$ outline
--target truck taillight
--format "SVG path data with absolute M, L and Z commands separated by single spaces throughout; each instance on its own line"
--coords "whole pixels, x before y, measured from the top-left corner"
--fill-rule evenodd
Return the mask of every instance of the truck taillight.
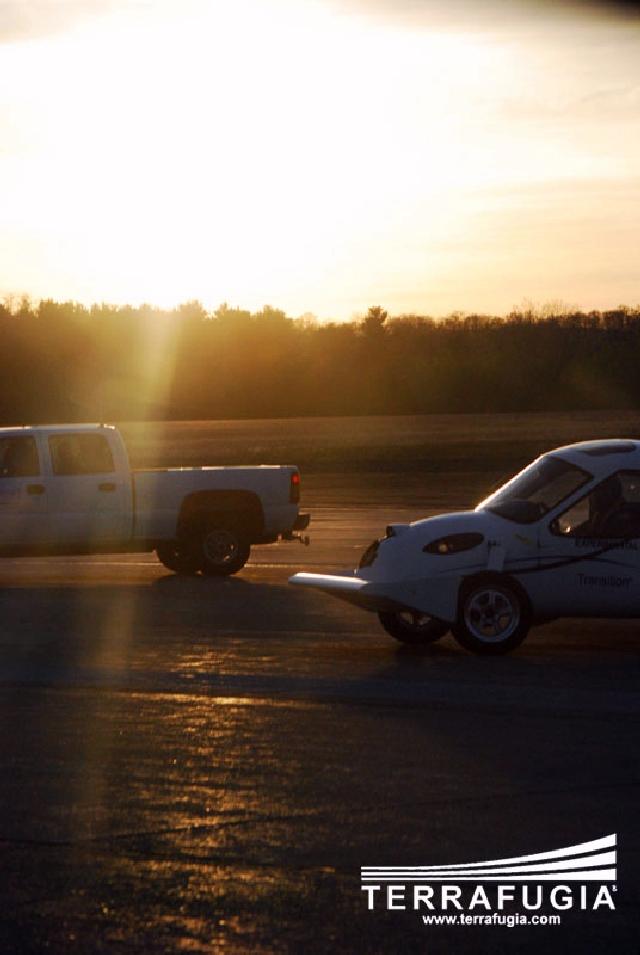
M 291 503 L 299 503 L 300 499 L 300 479 L 298 471 L 294 471 L 291 475 L 290 498 Z

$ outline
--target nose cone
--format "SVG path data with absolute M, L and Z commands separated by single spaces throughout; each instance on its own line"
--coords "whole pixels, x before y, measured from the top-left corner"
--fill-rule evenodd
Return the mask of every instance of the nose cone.
M 488 513 L 472 510 L 439 515 L 416 522 L 408 526 L 417 533 L 428 536 L 429 540 L 451 533 L 461 533 L 469 531 L 483 531 L 488 525 Z
M 468 511 L 442 515 L 409 524 L 390 525 L 387 529 L 387 536 L 381 540 L 370 565 L 359 569 L 358 576 L 368 580 L 387 581 L 411 579 L 439 574 L 453 567 L 457 553 L 464 553 L 483 546 L 488 529 L 488 515 L 481 512 Z

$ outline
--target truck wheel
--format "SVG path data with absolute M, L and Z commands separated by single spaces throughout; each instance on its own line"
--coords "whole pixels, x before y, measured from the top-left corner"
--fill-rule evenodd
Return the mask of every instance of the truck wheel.
M 453 628 L 453 635 L 463 647 L 477 654 L 489 656 L 506 654 L 521 644 L 527 635 L 530 624 L 530 614 L 528 602 L 518 586 L 509 581 L 499 580 L 476 581 L 468 584 L 462 591 L 457 622 Z
M 250 541 L 247 533 L 241 525 L 235 523 L 231 520 L 217 519 L 205 519 L 201 528 L 197 550 L 202 573 L 209 576 L 232 575 L 239 571 L 247 562 L 250 552 Z
M 195 575 L 199 569 L 199 563 L 197 557 L 192 553 L 181 547 L 175 542 L 166 542 L 156 548 L 157 555 L 162 564 L 170 570 L 178 574 L 185 575 Z
M 450 628 L 450 624 L 437 618 L 430 617 L 424 614 L 414 613 L 380 611 L 378 615 L 381 625 L 389 634 L 401 643 L 418 646 L 434 643 L 446 635 Z

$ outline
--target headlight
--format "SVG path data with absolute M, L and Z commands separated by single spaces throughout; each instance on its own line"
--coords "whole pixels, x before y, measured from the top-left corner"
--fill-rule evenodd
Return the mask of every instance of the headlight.
M 429 553 L 439 555 L 446 555 L 458 553 L 471 549 L 479 545 L 484 541 L 484 537 L 481 533 L 475 532 L 467 532 L 448 535 L 437 539 L 424 546 L 423 551 Z

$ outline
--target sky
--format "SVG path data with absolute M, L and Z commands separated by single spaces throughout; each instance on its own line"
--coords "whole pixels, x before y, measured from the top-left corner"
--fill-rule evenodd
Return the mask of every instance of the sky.
M 525 302 L 562 304 L 587 310 L 640 305 L 640 14 L 637 4 L 547 0 L 124 0 L 0 0 L 0 297 L 171 307 L 196 298 L 210 311 L 225 303 L 254 311 L 268 303 L 294 317 L 311 313 L 320 319 L 349 320 L 380 304 L 391 314 L 445 315 L 455 311 L 505 315 Z

